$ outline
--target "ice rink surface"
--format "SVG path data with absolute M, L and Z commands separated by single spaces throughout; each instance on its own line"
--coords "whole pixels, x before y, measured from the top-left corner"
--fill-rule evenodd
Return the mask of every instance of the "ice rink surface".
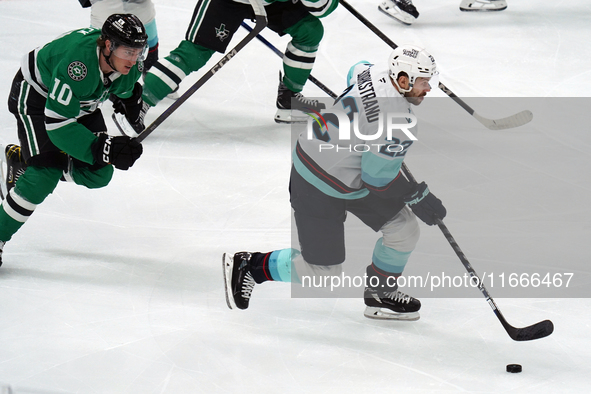
M 0 384 L 11 385 L 15 393 L 362 393 L 588 393 L 591 382 L 589 243 L 591 236 L 591 145 L 589 99 L 591 84 L 591 4 L 583 0 L 549 2 L 508 0 L 508 10 L 496 13 L 461 13 L 458 0 L 414 1 L 421 14 L 414 26 L 404 26 L 377 11 L 378 1 L 353 0 L 349 2 L 395 42 L 424 45 L 437 60 L 443 82 L 485 117 L 502 117 L 531 108 L 535 120 L 521 128 L 503 132 L 486 130 L 439 90 L 431 92 L 452 119 L 463 119 L 461 128 L 445 122 L 422 127 L 420 140 L 406 160 L 416 177 L 425 181 L 448 208 L 446 223 L 478 273 L 501 267 L 506 273 L 534 269 L 541 273 L 571 271 L 580 297 L 527 298 L 502 298 L 499 288 L 488 288 L 509 322 L 518 328 L 551 318 L 556 330 L 550 337 L 531 342 L 512 342 L 477 289 L 466 289 L 465 298 L 424 298 L 419 322 L 387 322 L 364 319 L 362 299 L 293 299 L 287 284 L 267 283 L 256 287 L 248 311 L 228 310 L 224 298 L 221 265 L 222 252 L 274 250 L 290 246 L 290 209 L 287 189 L 290 165 L 290 127 L 273 123 L 280 58 L 256 40 L 246 47 L 144 142 L 144 155 L 129 172 L 118 171 L 108 188 L 90 191 L 71 184 L 61 184 L 6 246 L 0 271 Z M 89 12 L 73 0 L 0 0 L 0 95 L 4 103 L 23 54 L 66 31 L 89 25 Z M 391 49 L 342 7 L 323 20 L 326 33 L 312 74 L 337 93 L 344 89 L 349 66 L 359 61 L 385 62 Z M 435 267 L 457 276 L 465 271 L 438 229 L 422 226 L 422 238 L 406 270 L 421 275 Z M 156 4 L 161 56 L 166 55 L 182 38 L 196 2 L 188 0 L 157 0 Z M 0 109 L 0 144 L 16 143 L 16 122 L 5 106 Z M 265 30 L 262 34 L 283 51 L 289 39 Z M 531 107 L 516 107 L 502 97 L 532 98 Z M 521 363 L 524 372 L 513 375 L 504 371 L 507 363 Z M 150 122 L 172 102 L 166 100 L 147 115 Z M 309 82 L 304 91 L 307 96 L 323 96 L 323 92 Z M 200 72 L 185 79 L 181 92 L 198 79 Z M 493 111 L 480 97 L 491 97 L 499 106 Z M 373 242 L 363 251 L 369 264 Z M 240 31 L 231 46 L 246 33 Z

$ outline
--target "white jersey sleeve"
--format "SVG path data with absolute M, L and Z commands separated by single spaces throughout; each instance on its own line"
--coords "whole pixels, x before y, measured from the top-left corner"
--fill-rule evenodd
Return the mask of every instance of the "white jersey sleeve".
M 349 74 L 351 84 L 332 107 L 322 113 L 323 123 L 320 127 L 316 122 L 299 136 L 297 145 L 293 155 L 295 169 L 309 182 L 328 195 L 345 199 L 360 198 L 371 192 L 380 194 L 384 197 L 395 197 L 408 192 L 408 184 L 404 181 L 401 189 L 396 182 L 401 179 L 400 170 L 403 160 L 417 133 L 416 118 L 412 112 L 408 101 L 398 93 L 392 84 L 387 71 L 376 71 L 370 63 L 362 62 L 354 66 Z

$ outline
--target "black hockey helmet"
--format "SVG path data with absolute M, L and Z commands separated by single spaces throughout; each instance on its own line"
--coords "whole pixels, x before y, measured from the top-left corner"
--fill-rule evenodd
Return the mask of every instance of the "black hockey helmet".
M 147 43 L 148 37 L 144 26 L 138 17 L 132 14 L 113 14 L 108 17 L 102 26 L 101 35 L 104 40 L 109 40 L 116 46 L 121 45 L 133 48 L 142 48 L 147 47 Z

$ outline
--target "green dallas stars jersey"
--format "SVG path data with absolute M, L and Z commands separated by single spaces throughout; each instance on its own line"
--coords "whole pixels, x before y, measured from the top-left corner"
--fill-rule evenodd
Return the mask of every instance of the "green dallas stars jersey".
M 99 68 L 99 49 L 96 42 L 101 33 L 99 29 L 85 28 L 66 33 L 45 45 L 31 52 L 23 58 L 21 69 L 25 80 L 40 94 L 47 98 L 45 109 L 47 134 L 55 146 L 71 156 L 90 164 L 94 162 L 90 147 L 97 137 L 89 130 L 77 122 L 77 119 L 95 111 L 112 93 L 122 98 L 127 98 L 131 96 L 135 83 L 140 77 L 143 64 L 139 61 L 126 76 L 114 71 L 107 77 Z
M 327 16 L 333 12 L 339 4 L 338 0 L 300 0 L 300 1 L 306 8 L 310 14 L 318 18 L 322 18 Z M 292 2 L 295 4 L 298 0 L 263 0 L 263 5 L 266 6 L 274 3 L 287 2 Z M 246 4 L 250 4 L 249 0 L 234 0 L 234 2 Z

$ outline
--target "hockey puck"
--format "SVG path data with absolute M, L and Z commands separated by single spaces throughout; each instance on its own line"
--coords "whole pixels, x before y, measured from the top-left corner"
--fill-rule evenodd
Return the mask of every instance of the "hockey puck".
M 518 373 L 522 372 L 522 366 L 519 364 L 508 364 L 506 367 L 506 371 L 512 373 Z

